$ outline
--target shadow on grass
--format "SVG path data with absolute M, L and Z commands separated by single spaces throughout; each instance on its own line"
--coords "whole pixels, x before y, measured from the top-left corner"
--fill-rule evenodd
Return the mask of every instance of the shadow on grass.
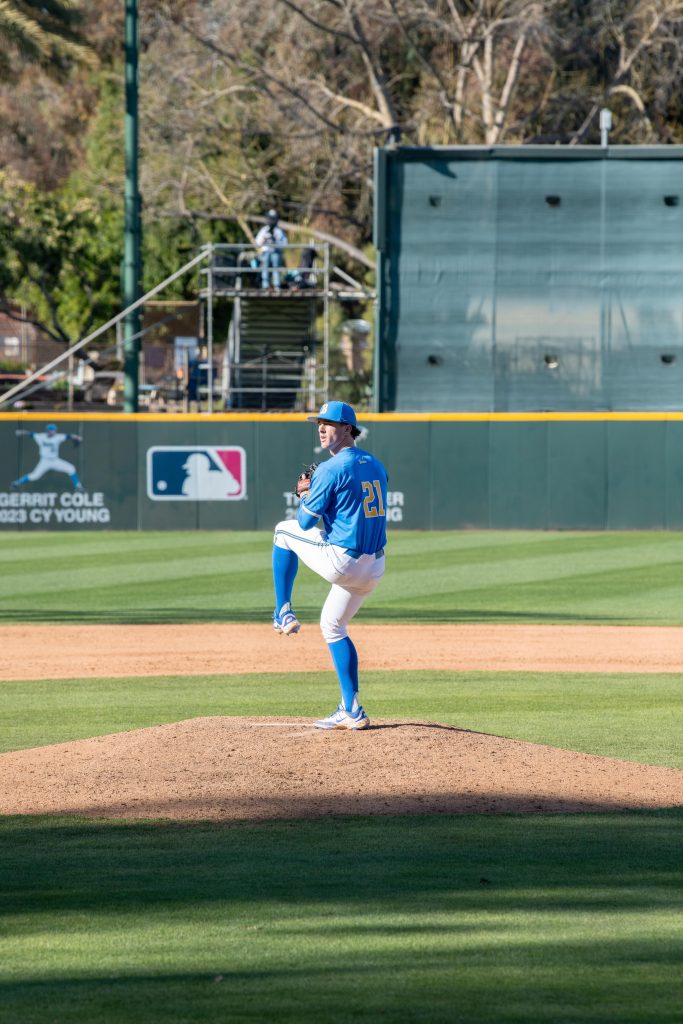
M 49 1020 L 202 1024 L 217 1020 L 298 1022 L 362 1020 L 504 1022 L 510 1021 L 673 1022 L 678 1012 L 676 958 L 669 933 L 656 930 L 664 917 L 678 909 L 671 881 L 679 866 L 682 813 L 649 812 L 610 815 L 339 819 L 228 826 L 150 822 L 130 823 L 30 817 L 0 819 L 0 879 L 5 969 L 14 971 L 0 986 L 0 1020 L 31 1024 Z M 35 940 L 37 949 L 31 974 L 21 954 Z M 42 960 L 49 948 L 60 951 L 55 962 Z M 629 926 L 624 935 L 614 917 L 618 912 Z M 547 929 L 540 942 L 533 928 Z
M 342 898 L 350 907 L 412 896 L 457 894 L 460 907 L 479 902 L 480 879 L 484 875 L 498 890 L 497 907 L 522 908 L 541 902 L 589 906 L 604 891 L 643 886 L 670 899 L 671 872 L 680 869 L 680 842 L 683 823 L 683 810 L 566 815 L 363 817 L 223 824 L 156 821 L 131 822 L 24 816 L 0 818 L 0 880 L 5 913 L 27 916 L 49 909 L 67 911 L 95 907 L 117 911 L 154 904 L 189 906 L 197 902 L 271 900 L 294 902 L 305 896 L 307 903 Z M 631 905 L 645 906 L 640 889 Z

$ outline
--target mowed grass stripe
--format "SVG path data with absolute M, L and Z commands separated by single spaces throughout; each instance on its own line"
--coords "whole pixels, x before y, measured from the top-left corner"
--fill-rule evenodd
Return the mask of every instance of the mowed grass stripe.
M 114 615 L 116 608 L 138 607 L 150 595 L 156 605 L 177 587 L 180 591 L 214 594 L 217 589 L 215 581 L 220 575 L 243 587 L 261 570 L 260 589 L 265 591 L 269 573 L 264 563 L 271 552 L 263 534 L 116 534 L 106 544 L 98 543 L 81 547 L 72 536 L 69 545 L 59 543 L 51 557 L 45 552 L 27 557 L 26 550 L 32 550 L 30 538 L 20 560 L 4 562 L 4 553 L 0 551 L 0 566 L 5 584 L 0 599 L 0 608 L 11 609 L 18 598 L 34 598 L 37 606 L 54 604 L 55 593 L 60 595 L 60 606 L 75 606 L 83 600 L 85 614 L 91 608 L 109 607 Z M 234 589 L 221 582 L 221 590 Z
M 215 556 L 263 558 L 263 550 L 269 551 L 271 538 L 261 534 L 235 542 L 239 534 L 203 534 L 181 535 L 172 533 L 158 538 L 156 534 L 150 543 L 131 542 L 130 538 L 146 537 L 138 534 L 118 534 L 107 543 L 59 545 L 54 548 L 34 548 L 32 540 L 18 542 L 12 551 L 0 548 L 0 565 L 7 571 L 19 575 L 28 571 L 58 571 L 69 566 L 93 564 L 109 568 L 123 564 L 162 563 L 170 557 L 182 561 L 201 560 Z
M 545 609 L 553 605 L 570 609 L 579 597 L 585 611 L 595 599 L 604 606 L 614 597 L 625 600 L 630 607 L 627 614 L 633 616 L 647 594 L 664 590 L 662 612 L 667 615 L 682 613 L 670 599 L 679 596 L 683 601 L 683 563 L 666 562 L 655 567 L 653 562 L 601 572 L 581 573 L 576 565 L 573 572 L 555 560 L 534 561 L 519 568 L 502 563 L 478 568 L 446 566 L 406 570 L 392 565 L 374 599 L 398 607 L 412 606 L 422 610 L 451 608 L 456 614 L 464 599 L 490 605 L 494 598 L 516 598 L 520 607 Z M 269 568 L 263 566 L 263 553 L 230 555 L 218 553 L 202 557 L 192 556 L 149 559 L 119 558 L 116 565 L 79 567 L 70 561 L 48 570 L 28 566 L 19 573 L 3 573 L 7 594 L 0 599 L 0 607 L 11 607 L 18 597 L 60 593 L 64 603 L 77 601 L 80 593 L 88 599 L 103 588 L 103 577 L 106 573 L 107 600 L 116 608 L 117 595 L 128 605 L 127 594 L 134 585 L 138 599 L 141 585 L 149 595 L 168 593 L 167 584 L 180 583 L 187 593 L 202 593 L 210 579 L 210 593 L 221 589 L 227 598 L 242 586 L 255 597 L 254 609 L 269 603 L 272 586 Z M 296 593 L 309 582 L 303 572 Z M 566 584 L 562 594 L 560 580 Z M 657 613 L 649 610 L 648 618 Z
M 677 569 L 679 577 L 683 581 L 683 541 L 677 545 L 649 545 L 585 552 L 577 546 L 568 552 L 544 553 L 539 556 L 536 549 L 520 558 L 519 549 L 514 549 L 510 558 L 497 550 L 494 557 L 490 551 L 471 562 L 464 562 L 447 549 L 432 553 L 427 559 L 420 558 L 420 566 L 416 569 L 414 556 L 392 556 L 389 565 L 398 580 L 404 571 L 417 576 L 414 593 L 430 592 L 429 587 L 438 590 L 441 586 L 461 590 L 478 589 L 495 583 L 503 585 L 512 582 L 519 584 L 544 580 L 580 579 L 616 573 L 644 570 Z
M 179 542 L 190 547 L 215 546 L 219 537 L 222 546 L 238 548 L 255 541 L 259 543 L 268 535 L 266 531 L 204 531 L 200 530 L 152 531 L 134 531 L 67 531 L 63 532 L 35 531 L 0 531 L 0 554 L 3 558 L 21 557 L 20 553 L 27 547 L 48 556 L 53 552 L 75 554 L 81 551 L 96 552 L 116 551 L 122 543 L 129 547 L 165 550 Z
M 42 622 L 92 624 L 149 624 L 249 622 L 271 626 L 273 606 L 272 585 L 257 578 L 256 574 L 247 571 L 224 576 L 213 574 L 202 576 L 167 578 L 162 581 L 144 578 L 134 584 L 105 585 L 60 592 L 56 602 L 52 591 L 43 589 L 0 603 L 0 623 Z M 329 586 L 317 578 L 311 578 L 298 587 L 299 607 L 310 625 L 316 624 Z
M 0 546 L 0 567 L 3 572 L 12 572 L 19 576 L 27 572 L 60 570 L 80 564 L 94 563 L 107 568 L 123 564 L 150 563 L 163 563 L 170 555 L 177 560 L 188 560 L 219 556 L 253 556 L 258 560 L 270 547 L 271 535 L 233 532 L 205 533 L 197 531 L 190 533 L 167 532 L 151 534 L 128 532 L 98 534 L 42 535 L 13 534 L 14 544 Z
M 602 571 L 672 562 L 683 565 L 683 538 L 678 535 L 641 535 L 575 536 L 557 535 L 531 545 L 513 533 L 504 538 L 478 534 L 478 544 L 462 545 L 464 535 L 451 533 L 440 535 L 420 534 L 417 544 L 404 534 L 393 533 L 388 548 L 392 570 L 413 572 L 416 568 L 430 575 L 447 572 L 461 585 L 467 585 L 471 578 L 471 566 L 477 566 L 474 587 L 493 579 L 520 578 L 517 562 L 526 562 L 530 578 L 550 577 L 559 574 L 572 575 L 599 567 Z M 253 559 L 254 566 L 269 562 L 272 534 L 217 534 L 114 534 L 108 543 L 60 542 L 53 550 L 43 547 L 33 554 L 33 539 L 23 538 L 21 544 L 9 550 L 0 549 L 3 570 L 9 573 L 13 561 L 17 575 L 44 571 L 58 572 L 94 557 L 99 559 L 99 566 L 114 569 L 123 565 L 166 563 L 170 558 L 183 563 L 202 562 L 206 559 L 237 558 Z
M 391 549 L 394 554 L 427 554 L 446 550 L 472 560 L 498 547 L 500 557 L 519 552 L 520 558 L 527 552 L 571 553 L 578 550 L 603 552 L 613 549 L 623 550 L 654 545 L 679 550 L 683 544 L 683 535 L 672 531 L 592 531 L 403 531 L 389 528 Z M 220 531 L 187 530 L 179 531 L 40 532 L 0 531 L 0 557 L 9 560 L 22 560 L 28 547 L 44 557 L 70 555 L 118 552 L 122 547 L 165 551 L 178 545 L 192 549 L 224 547 L 243 548 L 254 544 L 258 546 L 273 539 L 271 531 Z
M 675 625 L 683 623 L 683 566 L 666 564 L 656 567 L 644 566 L 605 573 L 578 574 L 572 577 L 529 580 L 503 581 L 496 585 L 438 590 L 439 580 L 430 595 L 407 593 L 402 589 L 400 578 L 388 579 L 362 613 L 371 621 L 399 619 L 427 621 L 459 622 L 481 618 L 491 621 L 583 622 Z
M 683 622 L 683 536 L 679 534 L 415 534 L 398 532 L 391 535 L 387 575 L 360 614 L 367 621 L 502 621 Z M 65 621 L 70 611 L 78 621 L 202 621 L 262 620 L 272 607 L 271 533 L 182 533 L 99 535 L 94 539 L 71 535 L 15 535 L 14 547 L 0 547 L 0 612 L 4 621 Z M 294 606 L 308 618 L 317 618 L 326 586 L 304 567 L 297 576 Z
M 637 814 L 345 819 L 230 827 L 203 824 L 86 822 L 77 819 L 13 818 L 0 821 L 0 905 L 3 916 L 3 956 L 0 965 L 0 1020 L 36 1024 L 48 1020 L 206 1024 L 221 1020 L 292 1022 L 407 1021 L 517 1024 L 521 1021 L 672 1024 L 681 1017 L 677 946 L 680 936 L 681 891 L 671 886 L 679 867 L 682 815 L 662 812 Z
M 246 577 L 258 569 L 258 560 L 252 557 L 240 555 L 231 559 L 228 570 L 227 558 L 222 560 L 219 554 L 200 557 L 178 557 L 169 552 L 168 556 L 154 561 L 120 560 L 106 567 L 91 562 L 84 566 L 80 563 L 67 565 L 58 570 L 51 568 L 24 573 L 2 574 L 13 595 L 39 594 L 46 591 L 53 594 L 57 591 L 74 594 L 81 590 L 86 591 L 96 586 L 124 590 L 141 583 L 154 585 L 161 591 L 163 585 L 170 581 L 186 581 L 190 587 L 195 580 L 242 575 Z M 3 603 L 7 603 L 8 597 L 3 597 Z
M 469 552 L 475 557 L 478 550 L 485 552 L 500 547 L 502 555 L 511 550 L 543 552 L 544 548 L 555 552 L 571 552 L 577 549 L 605 551 L 610 548 L 635 547 L 652 543 L 679 546 L 683 538 L 681 534 L 671 531 L 565 531 L 474 530 L 450 531 L 446 530 L 424 531 L 398 530 L 389 527 L 388 531 L 393 552 L 408 553 L 412 554 L 443 550 L 444 546 L 450 551 L 462 551 L 466 557 Z
M 184 546 L 180 543 L 157 548 L 140 548 L 122 543 L 117 547 L 104 549 L 100 551 L 79 551 L 46 555 L 33 552 L 29 558 L 25 552 L 14 560 L 6 559 L 0 550 L 0 565 L 5 573 L 19 578 L 23 575 L 44 572 L 56 574 L 81 566 L 85 567 L 89 565 L 108 568 L 142 565 L 163 565 L 170 557 L 175 561 L 182 563 L 220 558 L 252 560 L 257 564 L 263 561 L 263 551 L 269 547 L 261 540 L 257 545 L 244 545 L 238 549 L 228 546 L 209 544 L 193 546 Z
M 410 672 L 362 672 L 362 700 L 372 718 L 426 720 L 562 748 L 671 767 L 683 767 L 678 727 L 683 713 L 683 677 L 671 674 L 635 675 L 562 673 Z M 333 708 L 338 699 L 338 684 L 332 671 L 311 677 L 304 674 L 253 674 L 213 676 L 54 680 L 7 682 L 0 685 L 0 751 L 9 751 L 141 728 L 207 715 L 317 717 Z
M 519 542 L 514 534 L 509 535 L 505 544 L 490 544 L 487 536 L 479 534 L 480 543 L 466 547 L 450 543 L 450 536 L 444 537 L 439 545 L 419 545 L 416 550 L 395 544 L 393 534 L 389 546 L 392 562 L 399 570 L 406 562 L 409 566 L 417 554 L 425 568 L 437 568 L 446 564 L 452 568 L 463 569 L 472 566 L 502 566 L 505 571 L 516 572 L 515 562 L 523 562 L 542 567 L 551 560 L 576 571 L 584 571 L 597 565 L 605 568 L 672 561 L 683 563 L 683 539 L 680 535 L 668 536 L 665 542 L 641 536 L 630 535 L 594 537 L 556 535 L 532 546 Z

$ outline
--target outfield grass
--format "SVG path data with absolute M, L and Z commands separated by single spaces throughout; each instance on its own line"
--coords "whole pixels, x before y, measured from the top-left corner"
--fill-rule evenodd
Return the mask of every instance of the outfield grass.
M 3 955 L 0 964 L 0 1022 L 11 1024 L 216 1021 L 343 1022 L 594 1022 L 675 1024 L 680 1018 L 678 958 L 683 897 L 671 885 L 680 864 L 680 815 L 671 812 L 603 815 L 354 819 L 225 827 L 202 825 L 105 823 L 24 818 L 0 820 L 0 903 L 3 925 Z
M 683 533 L 410 532 L 395 531 L 389 537 L 386 578 L 358 617 L 366 621 L 461 622 L 636 623 L 683 624 Z M 0 532 L 0 622 L 128 622 L 259 621 L 271 615 L 273 602 L 270 569 L 271 534 L 242 532 L 23 534 Z M 318 615 L 327 587 L 305 568 L 296 583 L 295 608 L 306 617 Z
M 673 767 L 683 767 L 679 725 L 683 717 L 683 679 L 671 674 L 631 675 L 418 672 L 373 672 L 363 675 L 362 700 L 372 716 L 380 718 L 418 718 L 574 750 Z M 2 683 L 0 710 L 0 752 L 150 726 L 206 715 L 298 715 L 314 718 L 333 707 L 339 696 L 335 677 L 332 672 L 311 676 L 296 674 L 56 680 Z

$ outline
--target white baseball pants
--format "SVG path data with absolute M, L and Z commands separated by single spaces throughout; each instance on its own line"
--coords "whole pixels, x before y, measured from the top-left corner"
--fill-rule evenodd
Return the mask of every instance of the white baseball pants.
M 353 559 L 344 548 L 329 543 L 324 533 L 315 527 L 308 531 L 303 530 L 296 520 L 284 520 L 275 527 L 274 545 L 294 552 L 307 566 L 333 585 L 322 609 L 320 623 L 322 634 L 328 645 L 347 637 L 347 626 L 366 598 L 374 589 L 384 573 L 385 556 L 365 555 Z
M 38 463 L 28 475 L 28 480 L 32 482 L 41 478 L 50 470 L 64 473 L 70 476 L 76 472 L 75 466 L 64 459 L 57 458 L 55 459 L 40 459 Z

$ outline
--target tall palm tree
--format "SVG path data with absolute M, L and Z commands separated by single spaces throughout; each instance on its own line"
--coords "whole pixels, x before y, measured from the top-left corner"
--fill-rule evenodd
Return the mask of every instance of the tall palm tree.
M 0 0 L 0 74 L 9 67 L 8 47 L 28 59 L 49 67 L 57 67 L 73 62 L 92 64 L 96 62 L 95 54 L 79 33 L 78 25 L 82 18 L 81 0 Z

